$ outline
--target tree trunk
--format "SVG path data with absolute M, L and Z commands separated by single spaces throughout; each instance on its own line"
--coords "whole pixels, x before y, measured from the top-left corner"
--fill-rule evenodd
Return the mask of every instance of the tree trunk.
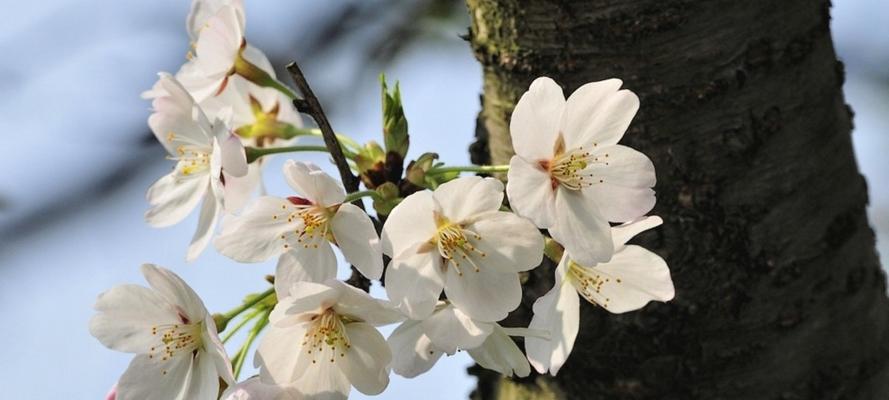
M 829 1 L 795 0 L 698 1 L 670 0 L 467 0 L 472 22 L 469 41 L 484 70 L 484 93 L 474 160 L 505 164 L 512 154 L 508 123 L 513 106 L 535 77 L 547 75 L 563 85 L 566 95 L 586 82 L 618 77 L 641 98 L 641 108 L 622 142 L 647 154 L 656 165 L 658 204 L 652 213 L 664 217 L 664 227 L 640 236 L 639 242 L 664 257 L 671 268 L 677 295 L 669 304 L 653 303 L 639 311 L 616 316 L 585 303 L 581 312 L 581 329 L 572 355 L 557 377 L 534 376 L 516 381 L 473 368 L 480 381 L 474 399 L 889 399 L 889 307 L 884 276 L 875 251 L 874 236 L 866 218 L 867 188 L 855 162 L 851 141 L 851 113 L 842 96 L 843 69 L 834 52 L 829 29 Z M 553 270 L 548 264 L 529 275 L 525 300 L 509 323 L 527 326 L 532 301 L 551 287 Z

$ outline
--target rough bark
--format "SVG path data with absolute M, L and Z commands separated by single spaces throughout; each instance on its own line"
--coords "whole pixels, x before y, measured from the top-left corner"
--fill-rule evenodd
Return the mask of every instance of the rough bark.
M 842 95 L 843 69 L 834 52 L 829 29 L 829 2 L 806 0 L 767 1 L 601 0 L 586 1 L 528 0 L 467 0 L 472 22 L 469 39 L 484 72 L 483 108 L 474 160 L 486 159 L 478 150 L 487 147 L 492 164 L 506 163 L 512 153 L 507 124 L 514 104 L 536 76 L 547 75 L 563 85 L 567 95 L 583 83 L 617 76 L 640 97 L 642 107 L 622 142 L 649 154 L 657 169 L 658 204 L 653 212 L 666 220 L 663 227 L 640 237 L 638 241 L 666 258 L 672 272 L 678 296 L 668 304 L 650 304 L 641 311 L 616 316 L 584 303 L 581 311 L 581 331 L 572 356 L 557 377 L 534 376 L 523 380 L 510 380 L 473 368 L 480 381 L 474 399 L 889 399 L 889 307 L 884 276 L 874 249 L 874 236 L 866 218 L 867 187 L 858 170 L 851 145 L 851 113 Z M 544 265 L 529 276 L 525 301 L 509 322 L 517 325 L 528 324 L 531 302 L 552 285 L 552 266 Z

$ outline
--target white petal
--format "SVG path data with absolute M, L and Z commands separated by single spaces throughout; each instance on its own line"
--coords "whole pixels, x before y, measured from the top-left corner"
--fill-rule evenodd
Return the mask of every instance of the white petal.
M 306 372 L 306 368 L 297 368 L 311 363 L 302 345 L 303 337 L 306 331 L 302 325 L 297 325 L 284 328 L 280 328 L 273 325 L 267 331 L 262 338 L 255 355 L 254 366 L 260 369 L 260 377 L 263 383 L 281 385 L 287 385 L 297 381 Z
M 319 248 L 291 250 L 281 255 L 278 261 L 276 269 L 276 281 L 290 282 L 305 281 L 320 283 L 336 277 L 336 257 L 330 245 L 325 246 L 319 246 Z M 286 296 L 290 293 L 278 293 L 279 296 Z
M 177 147 L 181 144 L 209 146 L 211 137 L 206 122 L 206 117 L 197 106 L 193 98 L 177 79 L 165 73 L 161 73 L 153 91 L 157 95 L 152 102 L 153 113 L 148 120 L 148 124 L 157 139 L 171 155 L 177 155 Z
M 148 190 L 146 197 L 151 207 L 145 214 L 146 223 L 154 227 L 166 227 L 177 223 L 184 219 L 196 206 L 201 199 L 207 192 L 209 186 L 206 177 L 197 176 L 181 179 L 177 177 L 177 173 L 173 172 L 159 179 Z
M 197 322 L 203 320 L 208 313 L 202 301 L 192 288 L 177 275 L 171 271 L 151 264 L 143 264 L 141 267 L 141 272 L 151 287 L 165 297 L 169 303 L 182 309 L 177 311 L 185 312 L 191 323 Z
M 405 317 L 393 307 L 388 301 L 380 300 L 374 298 L 364 291 L 334 279 L 326 283 L 339 290 L 340 296 L 337 303 L 334 308 L 338 314 L 349 317 L 353 320 L 365 322 L 371 325 L 376 326 L 386 325 L 402 321 Z
M 210 400 L 218 398 L 219 392 L 219 378 L 214 361 L 211 357 L 208 357 L 207 353 L 198 351 L 194 357 L 191 373 L 189 377 L 186 390 L 183 394 L 182 399 L 208 399 Z
M 613 249 L 610 226 L 593 201 L 579 192 L 566 189 L 560 187 L 556 194 L 556 211 L 557 221 L 555 225 L 549 229 L 551 236 L 575 256 L 577 260 L 583 264 L 590 265 L 610 259 Z
M 435 348 L 448 354 L 453 354 L 459 349 L 471 349 L 481 345 L 494 328 L 494 324 L 490 323 L 473 321 L 470 317 L 452 305 L 437 311 L 421 323 L 423 331 L 432 342 Z
M 535 226 L 528 220 L 508 212 L 495 211 L 484 214 L 465 228 L 479 235 L 481 240 L 470 237 L 472 244 L 480 251 L 484 253 L 484 257 L 472 257 L 481 268 L 491 267 L 503 273 L 526 271 L 537 267 L 541 262 L 543 255 L 544 239 Z
M 276 292 L 279 298 L 278 302 L 270 316 L 270 322 L 274 325 L 278 325 L 278 322 L 289 316 L 296 316 L 309 312 L 314 312 L 321 309 L 332 306 L 338 300 L 341 295 L 341 291 L 339 287 L 335 287 L 325 284 L 303 281 L 292 282 L 287 280 L 291 276 L 282 276 L 280 280 L 276 278 L 275 284 Z
M 393 357 L 392 368 L 395 373 L 408 378 L 412 378 L 429 371 L 444 353 L 434 348 L 430 339 L 423 332 L 420 321 L 405 321 L 396 328 L 387 340 L 392 351 Z
M 197 228 L 192 238 L 191 244 L 188 249 L 186 260 L 191 261 L 195 260 L 203 251 L 209 243 L 213 235 L 221 210 L 221 205 L 215 196 L 205 196 L 202 205 Z
M 485 368 L 500 372 L 502 374 L 508 376 L 515 375 L 519 377 L 527 377 L 530 373 L 530 367 L 527 359 L 512 339 L 498 325 L 484 343 L 479 347 L 467 350 L 471 357 L 480 365 Z
M 346 400 L 351 390 L 351 385 L 349 380 L 337 365 L 337 363 L 323 362 L 319 359 L 318 363 L 307 367 L 305 372 L 301 378 L 295 382 L 293 386 L 297 388 L 303 395 L 303 398 L 314 400 Z
M 442 184 L 433 193 L 434 198 L 440 206 L 443 214 L 453 223 L 461 223 L 475 215 L 484 212 L 498 210 L 502 203 L 504 186 L 500 181 L 493 178 L 484 178 L 477 176 L 464 176 Z
M 598 160 L 608 160 L 607 163 L 594 163 L 589 170 L 593 175 L 595 183 L 584 191 L 589 196 L 594 200 L 603 214 L 609 221 L 618 222 L 630 221 L 643 215 L 652 209 L 655 203 L 655 192 L 651 189 L 656 183 L 654 167 L 650 160 L 643 154 L 626 146 L 617 145 L 604 148 L 593 154 Z
M 97 314 L 90 319 L 89 329 L 91 334 L 107 347 L 117 351 L 133 353 L 147 353 L 157 341 L 156 335 L 152 335 L 152 326 L 180 323 L 179 319 L 174 308 L 165 297 L 151 289 L 136 285 L 119 285 L 99 295 L 95 307 Z
M 518 307 L 521 300 L 521 287 L 517 272 L 503 273 L 493 268 L 481 266 L 477 272 L 471 265 L 460 263 L 461 276 L 453 264 L 448 264 L 445 287 L 445 292 L 449 300 L 473 319 L 488 322 L 501 320 L 506 317 L 508 313 Z
M 640 233 L 658 226 L 662 224 L 663 220 L 657 216 L 647 216 L 618 226 L 612 227 L 612 234 L 615 250 L 617 251 L 627 243 L 631 239 Z
M 610 281 L 602 285 L 599 291 L 592 293 L 592 296 L 599 305 L 613 313 L 620 313 L 640 309 L 650 301 L 669 301 L 674 297 L 675 292 L 669 270 L 664 260 L 658 255 L 639 246 L 627 245 L 619 252 L 615 254 L 611 261 L 592 268 Z
M 342 363 L 341 368 L 344 374 L 357 390 L 367 395 L 375 395 L 380 393 L 388 386 L 389 378 L 387 369 L 392 360 L 391 350 L 383 337 L 377 329 L 365 323 L 350 323 L 345 326 L 346 333 L 349 339 L 351 346 L 345 354 L 345 358 Z
M 233 386 L 231 386 L 221 395 L 221 400 L 295 400 L 299 398 L 297 394 L 293 394 L 287 393 L 287 389 L 276 385 L 264 384 L 259 377 L 252 377 Z
M 292 204 L 288 200 L 265 196 L 257 199 L 243 211 L 241 216 L 228 216 L 224 217 L 222 231 L 214 241 L 215 247 L 223 254 L 239 262 L 260 262 L 287 251 L 291 246 L 285 248 L 286 240 L 280 237 L 286 234 L 292 236 L 298 225 L 297 221 L 288 222 L 288 216 L 291 211 Z
M 382 248 L 383 252 L 391 257 L 395 257 L 418 243 L 430 240 L 436 233 L 437 229 L 434 218 L 435 205 L 432 192 L 425 190 L 410 195 L 400 202 L 391 212 L 384 225 L 381 236 Z
M 193 361 L 190 355 L 176 357 L 164 362 L 160 362 L 145 355 L 138 355 L 132 361 L 119 380 L 117 390 L 117 400 L 190 400 L 183 396 L 190 377 Z
M 223 6 L 212 16 L 208 18 L 195 45 L 196 56 L 194 60 L 198 69 L 206 76 L 223 78 L 233 66 L 243 38 L 243 33 L 241 29 L 241 20 L 236 9 L 230 6 Z M 200 101 L 203 97 L 196 94 L 195 96 Z
M 248 173 L 242 177 L 237 177 L 231 176 L 223 171 L 225 182 L 224 186 L 223 203 L 226 213 L 230 214 L 239 212 L 248 202 L 259 186 L 261 177 L 258 166 L 251 165 L 248 169 Z
M 571 352 L 579 329 L 579 297 L 573 286 L 562 279 L 565 273 L 565 261 L 569 258 L 564 256 L 556 270 L 556 279 L 554 287 L 543 296 L 537 299 L 533 306 L 534 315 L 528 328 L 542 330 L 550 332 L 549 340 L 529 335 L 525 340 L 525 346 L 529 361 L 539 373 L 544 374 L 549 370 L 554 376 L 564 364 Z
M 204 331 L 202 337 L 205 347 L 205 352 L 206 356 L 211 358 L 215 366 L 216 373 L 226 384 L 230 385 L 234 383 L 234 379 L 231 361 L 227 354 L 226 350 L 218 335 L 218 330 L 212 315 L 208 314 L 205 318 L 205 322 Z
M 341 185 L 333 178 L 321 170 L 313 164 L 288 160 L 283 167 L 283 172 L 288 183 L 291 187 L 304 197 L 310 200 L 314 204 L 320 205 L 325 207 L 337 204 L 342 203 L 345 197 L 345 192 Z
M 388 266 L 385 277 L 385 288 L 389 299 L 393 301 L 399 309 L 412 319 L 424 319 L 431 314 L 440 296 L 444 283 L 444 279 L 441 269 L 440 255 L 434 250 L 418 251 L 424 244 L 418 244 L 403 252 L 398 256 L 392 259 Z
M 565 105 L 565 100 L 561 87 L 548 77 L 540 77 L 533 81 L 528 91 L 522 95 L 512 114 L 510 122 L 510 135 L 515 153 L 529 160 L 540 160 L 552 158 L 555 140 L 559 131 L 559 124 Z
M 215 14 L 222 6 L 229 5 L 235 7 L 241 17 L 240 24 L 242 31 L 244 26 L 243 15 L 243 4 L 242 0 L 196 0 L 192 2 L 192 6 L 188 16 L 186 24 L 190 39 L 194 42 L 198 38 L 201 30 L 205 25 L 207 20 Z
M 372 221 L 366 213 L 356 206 L 351 204 L 342 204 L 330 222 L 331 229 L 337 245 L 343 253 L 345 259 L 352 264 L 366 277 L 373 280 L 380 279 L 383 271 L 383 262 L 380 241 Z
M 240 138 L 231 134 L 225 128 L 225 137 L 220 141 L 222 161 L 221 159 L 222 168 L 226 173 L 234 177 L 242 177 L 246 175 L 248 171 L 248 165 L 246 159 L 244 147 Z
M 620 81 L 613 79 L 585 85 L 569 97 L 561 123 L 561 129 L 564 135 L 567 148 L 585 147 L 590 148 L 616 144 L 622 137 L 639 107 L 638 97 L 632 92 L 628 90 L 614 91 L 619 87 Z
M 555 197 L 555 192 L 552 187 L 550 175 L 538 165 L 527 161 L 519 156 L 513 156 L 510 162 L 506 190 L 512 210 L 517 214 L 530 219 L 537 226 L 544 229 L 550 228 L 555 222 L 555 211 L 554 207 Z

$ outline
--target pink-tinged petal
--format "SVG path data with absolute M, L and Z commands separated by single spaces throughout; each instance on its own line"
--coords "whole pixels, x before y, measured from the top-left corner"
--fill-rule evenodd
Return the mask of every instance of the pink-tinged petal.
M 469 240 L 476 249 L 484 254 L 483 258 L 474 252 L 468 256 L 482 268 L 493 268 L 502 273 L 527 271 L 540 265 L 543 255 L 544 239 L 536 227 L 528 220 L 509 212 L 493 211 L 478 217 L 474 223 L 467 225 L 466 229 L 479 235 L 480 239 L 471 236 Z
M 236 8 L 229 6 L 223 6 L 212 16 L 208 18 L 195 45 L 195 60 L 196 66 L 206 77 L 217 77 L 221 79 L 227 75 L 230 69 L 234 66 L 234 62 L 243 40 L 243 32 L 241 28 L 241 19 Z M 201 97 L 196 96 L 201 101 Z
M 613 91 L 621 81 L 615 80 L 608 80 L 591 84 L 593 86 L 580 92 L 577 99 L 573 101 L 574 94 L 568 100 L 569 105 L 562 116 L 561 129 L 564 134 L 566 147 L 570 149 L 580 147 L 591 148 L 616 144 L 622 137 L 639 108 L 639 99 L 633 92 L 626 90 Z
M 290 250 L 296 248 L 294 233 L 299 227 L 300 222 L 296 220 L 291 220 L 290 216 L 293 211 L 293 204 L 286 200 L 274 197 L 265 196 L 257 199 L 246 208 L 240 216 L 226 216 L 223 221 L 221 234 L 214 239 L 214 244 L 219 252 L 239 262 L 261 262 Z
M 436 235 L 437 229 L 434 218 L 435 202 L 431 191 L 425 190 L 410 195 L 400 202 L 391 212 L 384 225 L 381 235 L 382 251 L 391 257 L 397 256 L 420 243 L 429 241 Z
M 498 210 L 502 204 L 504 186 L 500 181 L 493 178 L 485 178 L 478 176 L 464 176 L 440 185 L 433 193 L 434 198 L 440 206 L 444 216 L 454 223 L 461 223 L 480 213 Z
M 656 183 L 654 166 L 648 157 L 638 151 L 622 145 L 603 147 L 592 154 L 600 161 L 592 165 L 589 170 L 592 174 L 593 185 L 583 191 L 594 200 L 606 219 L 613 222 L 625 222 L 638 218 L 652 209 L 656 201 L 655 192 L 651 189 Z
M 151 207 L 145 214 L 146 223 L 154 227 L 166 227 L 180 222 L 191 213 L 201 199 L 206 193 L 209 187 L 208 180 L 204 177 L 196 176 L 185 178 L 178 177 L 176 171 L 161 178 L 152 185 L 148 190 L 146 197 Z
M 549 173 L 536 164 L 527 161 L 519 156 L 513 156 L 510 162 L 506 192 L 509 198 L 510 206 L 515 213 L 531 220 L 538 228 L 549 229 L 555 222 L 555 193 Z
M 663 220 L 657 216 L 647 216 L 612 228 L 612 236 L 616 253 L 621 249 L 628 241 L 640 233 L 658 226 L 662 224 Z
M 383 392 L 389 383 L 388 369 L 392 359 L 392 353 L 386 341 L 377 329 L 368 324 L 359 322 L 346 324 L 345 329 L 350 341 L 350 347 L 346 352 L 341 367 L 343 373 L 357 390 L 367 395 L 375 395 Z
M 554 287 L 543 296 L 537 299 L 532 307 L 534 313 L 529 328 L 549 332 L 549 339 L 532 336 L 525 337 L 525 345 L 529 361 L 539 373 L 544 374 L 548 371 L 555 376 L 571 353 L 579 328 L 579 297 L 573 286 L 564 280 L 565 268 L 567 257 L 563 257 L 555 273 L 556 277 Z
M 610 226 L 593 201 L 585 196 L 580 192 L 559 188 L 556 194 L 556 224 L 548 230 L 552 237 L 581 262 L 590 265 L 610 259 L 613 249 Z
M 333 178 L 329 175 L 322 171 L 315 165 L 311 163 L 306 163 L 288 160 L 283 167 L 283 172 L 288 183 L 293 189 L 304 197 L 310 200 L 314 204 L 320 205 L 325 207 L 342 203 L 345 198 L 345 192 L 341 185 Z
M 675 292 L 670 273 L 665 261 L 658 255 L 639 246 L 628 245 L 614 255 L 611 261 L 592 267 L 593 272 L 607 281 L 598 290 L 590 293 L 590 298 L 605 309 L 613 313 L 621 313 L 636 310 L 641 308 L 651 301 L 660 301 L 665 302 L 673 299 Z
M 393 372 L 407 378 L 412 378 L 424 373 L 431 369 L 444 353 L 434 348 L 430 339 L 424 333 L 420 321 L 406 321 L 397 327 L 389 337 L 387 341 L 392 351 L 393 359 L 392 366 Z
M 453 354 L 459 349 L 471 349 L 481 345 L 494 328 L 494 323 L 474 321 L 463 312 L 452 305 L 450 305 L 435 312 L 428 318 L 421 322 L 423 331 L 432 342 L 435 348 L 448 354 Z
M 345 259 L 359 270 L 368 279 L 377 280 L 382 276 L 383 268 L 382 252 L 379 238 L 370 217 L 362 210 L 353 204 L 341 204 L 330 222 L 331 229 L 336 244 L 342 252 Z
M 388 296 L 399 309 L 411 318 L 419 320 L 427 317 L 432 313 L 444 286 L 444 279 L 441 268 L 441 258 L 439 253 L 432 248 L 428 249 L 420 249 L 428 245 L 422 243 L 413 246 L 392 259 L 388 266 L 385 278 L 385 288 Z
M 554 146 L 559 130 L 559 125 L 565 105 L 565 100 L 561 87 L 551 79 L 546 77 L 540 77 L 533 81 L 528 91 L 522 95 L 513 111 L 510 122 L 510 135 L 515 153 L 529 160 L 547 160 L 552 158 Z
M 511 311 L 518 307 L 521 300 L 521 287 L 518 274 L 514 272 L 503 273 L 494 268 L 481 265 L 477 272 L 469 263 L 461 263 L 460 268 L 456 268 L 452 263 L 448 263 L 445 286 L 445 292 L 449 300 L 474 320 L 489 322 L 502 320 Z
M 186 260 L 190 262 L 195 260 L 203 251 L 209 243 L 214 233 L 217 221 L 222 210 L 220 202 L 215 196 L 205 196 L 199 217 L 198 225 L 194 234 L 187 253 Z
M 525 356 L 512 339 L 498 325 L 481 346 L 468 350 L 468 352 L 475 361 L 484 368 L 496 371 L 506 376 L 510 376 L 527 377 L 530 373 L 530 367 Z
M 320 283 L 336 277 L 336 258 L 331 246 L 320 246 L 316 249 L 301 249 L 289 251 L 281 255 L 278 261 L 276 269 L 276 280 L 281 280 L 284 282 L 293 282 L 304 281 Z M 279 297 L 284 297 L 290 294 L 278 292 Z

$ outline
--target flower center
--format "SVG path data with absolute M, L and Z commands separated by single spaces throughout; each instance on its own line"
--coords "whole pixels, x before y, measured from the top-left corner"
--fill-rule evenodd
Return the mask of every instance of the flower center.
M 177 355 L 193 353 L 200 349 L 203 343 L 202 335 L 203 327 L 203 321 L 200 321 L 192 323 L 180 310 L 179 315 L 181 323 L 177 324 L 173 324 L 155 325 L 150 328 L 152 337 L 157 341 L 149 349 L 148 355 L 149 359 L 154 359 L 163 362 L 170 360 Z M 163 375 L 167 375 L 167 369 L 162 370 Z
M 171 143 L 177 142 L 176 151 L 176 155 L 168 157 L 177 161 L 176 170 L 181 177 L 187 177 L 208 170 L 210 165 L 210 155 L 212 150 L 203 144 L 194 142 L 185 136 L 178 135 L 172 131 L 167 133 L 167 141 Z
M 312 364 L 316 364 L 318 359 L 327 360 L 332 363 L 336 361 L 337 355 L 342 358 L 351 347 L 349 339 L 345 331 L 345 325 L 342 318 L 330 307 L 323 312 L 312 317 L 310 323 L 310 327 L 306 332 L 302 344 L 303 348 L 312 359 Z
M 597 180 L 588 168 L 595 164 L 601 164 L 608 165 L 608 153 L 601 156 L 594 156 L 589 151 L 585 151 L 583 146 L 566 150 L 565 146 L 564 137 L 560 134 L 557 138 L 554 148 L 554 157 L 550 160 L 543 160 L 539 162 L 540 166 L 550 174 L 551 184 L 553 191 L 560 185 L 572 190 L 581 190 L 592 185 L 597 182 L 605 182 L 601 178 Z M 594 142 L 593 147 L 598 146 Z
M 446 266 L 449 264 L 453 265 L 458 275 L 463 276 L 461 262 L 468 262 L 475 272 L 480 272 L 477 263 L 473 260 L 473 256 L 484 258 L 486 256 L 485 252 L 481 251 L 470 242 L 470 238 L 480 242 L 483 238 L 478 234 L 472 231 L 464 229 L 460 224 L 452 223 L 442 216 L 436 215 L 436 219 L 438 226 L 436 235 L 432 240 L 437 247 L 440 254 L 444 260 Z
M 573 261 L 569 261 L 567 278 L 580 294 L 591 303 L 599 305 L 607 309 L 610 298 L 604 297 L 601 292 L 604 285 L 613 283 L 611 277 L 602 274 L 594 269 L 581 266 Z M 618 284 L 622 283 L 621 278 L 617 278 L 613 281 Z
M 284 233 L 279 237 L 285 242 L 283 246 L 285 250 L 289 250 L 292 245 L 301 246 L 305 248 L 318 248 L 320 241 L 325 240 L 334 241 L 330 230 L 329 222 L 334 213 L 334 210 L 317 205 L 306 199 L 300 197 L 292 196 L 287 198 L 289 202 L 294 205 L 290 206 L 285 204 L 281 206 L 284 213 L 272 216 L 273 220 L 284 220 L 288 223 L 296 223 L 296 229 Z

